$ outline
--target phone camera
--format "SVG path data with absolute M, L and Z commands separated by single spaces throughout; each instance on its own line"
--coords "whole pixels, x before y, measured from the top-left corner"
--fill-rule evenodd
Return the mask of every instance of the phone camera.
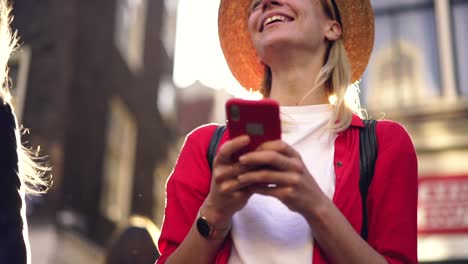
M 234 121 L 239 121 L 240 119 L 240 110 L 238 106 L 236 105 L 232 105 L 230 108 L 231 119 Z

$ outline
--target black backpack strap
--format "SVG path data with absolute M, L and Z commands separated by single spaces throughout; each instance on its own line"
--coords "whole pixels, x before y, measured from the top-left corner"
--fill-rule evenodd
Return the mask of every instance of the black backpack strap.
M 210 141 L 209 147 L 207 153 L 207 160 L 209 165 L 210 171 L 211 172 L 213 168 L 213 163 L 216 152 L 217 149 L 220 141 L 226 129 L 226 125 L 221 125 L 216 128 L 212 137 Z
M 359 186 L 362 200 L 363 220 L 361 233 L 361 237 L 366 241 L 368 237 L 368 226 L 367 203 L 367 198 L 368 190 L 373 178 L 376 158 L 377 158 L 377 151 L 376 126 L 376 120 L 363 120 L 364 124 L 364 127 L 360 129 L 360 175 Z

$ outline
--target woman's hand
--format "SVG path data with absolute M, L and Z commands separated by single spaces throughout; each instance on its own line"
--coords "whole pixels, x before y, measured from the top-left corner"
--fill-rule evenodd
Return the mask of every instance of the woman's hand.
M 254 151 L 243 155 L 239 158 L 240 164 L 248 168 L 258 168 L 256 169 L 247 171 L 238 176 L 238 181 L 245 186 L 249 186 L 250 192 L 276 197 L 286 205 L 290 210 L 295 211 L 305 216 L 314 216 L 319 208 L 324 205 L 327 198 L 307 169 L 300 155 L 291 146 L 280 140 L 264 143 Z
M 237 176 L 247 171 L 246 167 L 242 165 L 236 160 L 232 158 L 236 152 L 247 146 L 249 142 L 249 136 L 241 136 L 228 141 L 220 147 L 220 149 L 214 160 L 211 187 L 210 192 L 205 201 L 200 209 L 202 215 L 208 219 L 210 223 L 218 227 L 226 227 L 230 225 L 233 214 L 245 206 L 252 193 L 248 188 L 244 188 L 246 185 L 238 181 Z

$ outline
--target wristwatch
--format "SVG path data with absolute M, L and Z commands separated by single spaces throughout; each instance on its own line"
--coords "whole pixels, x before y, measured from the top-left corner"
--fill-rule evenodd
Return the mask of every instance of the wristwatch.
M 216 227 L 208 222 L 208 221 L 205 217 L 201 215 L 200 211 L 199 210 L 196 225 L 197 225 L 197 229 L 201 236 L 208 240 L 224 240 L 224 239 L 229 232 L 231 228 L 231 224 L 227 227 L 221 228 Z

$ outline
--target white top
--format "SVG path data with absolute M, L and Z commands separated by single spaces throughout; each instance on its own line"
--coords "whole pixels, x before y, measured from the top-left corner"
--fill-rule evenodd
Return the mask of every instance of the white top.
M 229 264 L 241 264 L 304 263 L 311 264 L 313 247 L 312 231 L 303 216 L 290 210 L 276 198 L 254 194 L 249 200 L 244 208 L 233 216 L 233 225 L 231 233 L 233 242 Z M 334 154 L 334 142 L 337 133 L 332 133 L 325 128 L 331 116 L 333 109 L 331 105 L 313 105 L 311 106 L 285 107 L 280 108 L 282 124 L 282 139 L 300 153 L 309 171 L 325 194 L 331 199 L 335 190 L 335 176 L 333 164 Z

